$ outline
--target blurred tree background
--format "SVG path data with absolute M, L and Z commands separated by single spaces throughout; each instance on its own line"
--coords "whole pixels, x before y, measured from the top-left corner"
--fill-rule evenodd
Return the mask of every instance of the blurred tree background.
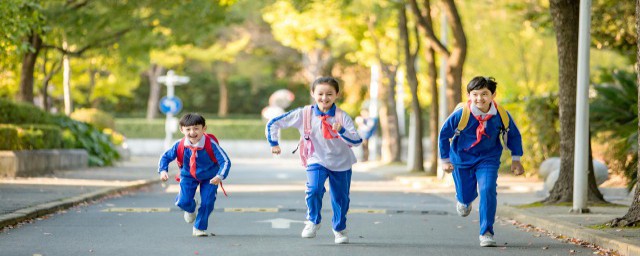
M 163 117 L 158 111 L 157 101 L 167 90 L 154 80 L 171 69 L 191 79 L 189 83 L 175 88 L 184 105 L 183 112 L 199 112 L 213 118 L 242 118 L 259 120 L 262 108 L 268 105 L 269 95 L 279 89 L 288 88 L 296 97 L 290 109 L 310 103 L 308 84 L 319 75 L 334 75 L 342 81 L 343 90 L 339 105 L 354 117 L 368 100 L 372 66 L 383 68 L 381 93 L 399 96 L 395 101 L 404 107 L 393 120 L 409 120 L 412 98 L 410 85 L 404 75 L 407 71 L 400 35 L 398 14 L 406 1 L 362 0 L 216 0 L 171 1 L 167 0 L 113 1 L 4 0 L 0 5 L 0 97 L 33 104 L 47 111 L 63 113 L 66 105 L 73 109 L 95 108 L 116 116 L 116 124 L 145 118 L 151 123 Z M 463 101 L 466 83 L 476 75 L 494 76 L 498 83 L 498 100 L 510 111 L 523 134 L 527 156 L 524 160 L 525 167 L 533 174 L 543 159 L 558 155 L 558 60 L 548 1 L 542 0 L 464 0 L 455 2 L 467 45 L 462 76 Z M 617 72 L 634 73 L 635 56 L 634 7 L 632 1 L 594 0 L 592 32 L 591 68 L 593 84 L 618 84 L 624 76 L 613 74 Z M 408 10 L 406 24 L 411 51 L 418 49 L 415 62 L 418 83 L 417 98 L 422 109 L 420 122 L 426 122 L 433 113 L 430 109 L 435 97 L 427 82 L 437 79 L 427 71 L 431 62 L 440 63 L 442 56 L 436 52 L 433 60 L 427 59 L 430 43 L 419 29 L 417 18 Z M 617 154 L 604 154 L 614 145 L 601 142 L 595 157 L 611 164 L 614 171 L 623 172 L 630 165 L 621 163 L 621 156 L 638 149 L 630 146 Z M 445 3 L 454 1 L 416 1 L 422 9 L 428 4 L 434 34 L 441 35 L 441 16 L 447 14 Z M 596 132 L 615 134 L 610 128 L 616 125 L 596 125 Z M 593 91 L 593 100 L 601 97 L 602 90 Z M 423 136 L 429 134 L 430 125 L 423 125 Z M 454 34 L 449 31 L 447 41 L 452 42 Z M 65 85 L 68 93 L 65 106 Z

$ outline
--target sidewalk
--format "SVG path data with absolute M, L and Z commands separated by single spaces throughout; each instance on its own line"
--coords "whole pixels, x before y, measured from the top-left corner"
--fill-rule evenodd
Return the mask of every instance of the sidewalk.
M 127 190 L 135 189 L 159 182 L 159 180 L 153 171 L 157 163 L 157 157 L 151 158 L 133 157 L 130 161 L 117 163 L 115 166 L 103 168 L 92 168 L 64 171 L 56 171 L 51 177 L 42 177 L 7 179 L 0 179 L 0 229 L 10 225 L 14 225 L 22 221 L 39 217 L 89 201 L 120 193 Z
M 543 200 L 546 196 L 546 192 L 543 192 L 543 182 L 530 178 L 503 175 L 498 178 L 498 200 L 497 217 L 514 220 L 531 229 L 539 228 L 566 238 L 575 238 L 605 248 L 614 250 L 623 255 L 640 255 L 640 230 L 636 228 L 629 228 L 625 229 L 604 227 L 602 224 L 615 218 L 624 216 L 633 198 L 633 193 L 629 194 L 624 188 L 600 188 L 607 201 L 622 205 L 605 207 L 595 206 L 588 206 L 591 212 L 587 214 L 570 214 L 571 206 L 518 207 Z M 401 165 L 382 166 L 377 163 L 358 163 L 353 170 L 373 172 L 381 174 L 426 193 L 451 193 L 451 200 L 455 200 L 455 191 L 451 175 L 445 175 L 444 179 L 440 180 L 435 177 L 408 173 L 405 166 Z

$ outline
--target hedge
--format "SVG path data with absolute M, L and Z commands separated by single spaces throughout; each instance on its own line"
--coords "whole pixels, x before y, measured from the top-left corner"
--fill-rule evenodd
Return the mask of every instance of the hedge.
M 207 119 L 207 132 L 215 135 L 222 140 L 228 139 L 249 140 L 265 140 L 265 128 L 266 124 L 263 120 L 257 119 Z M 165 121 L 162 119 L 156 119 L 149 121 L 142 118 L 120 118 L 116 120 L 116 129 L 128 138 L 165 138 Z M 297 140 L 300 135 L 296 129 L 286 129 L 282 131 L 282 139 L 291 140 Z M 172 136 L 176 138 L 184 137 L 178 130 Z
M 62 145 L 62 133 L 59 127 L 52 125 L 42 125 L 38 124 L 20 125 L 0 124 L 0 149 L 5 150 L 25 150 L 48 149 L 60 148 Z

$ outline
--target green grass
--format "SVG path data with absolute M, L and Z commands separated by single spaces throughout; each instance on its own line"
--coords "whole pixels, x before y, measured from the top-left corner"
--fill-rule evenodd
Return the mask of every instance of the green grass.
M 265 140 L 265 128 L 266 122 L 257 118 L 243 118 L 236 117 L 228 119 L 216 118 L 207 118 L 207 132 L 212 134 L 221 139 L 258 140 Z M 155 138 L 160 139 L 165 137 L 165 119 L 156 119 L 149 121 L 143 118 L 118 118 L 116 121 L 116 131 L 120 132 L 128 138 Z M 299 139 L 299 132 L 295 129 L 286 129 L 282 131 L 282 140 L 295 140 Z M 172 135 L 175 139 L 184 136 L 178 131 Z
M 515 206 L 517 208 L 523 209 L 540 207 L 551 206 L 561 206 L 572 207 L 574 203 L 570 202 L 566 202 L 554 204 L 546 204 L 539 202 L 536 202 L 528 204 Z M 628 208 L 629 206 L 624 205 L 620 204 L 606 203 L 599 203 L 595 204 L 591 203 L 587 203 L 589 207 L 624 207 Z

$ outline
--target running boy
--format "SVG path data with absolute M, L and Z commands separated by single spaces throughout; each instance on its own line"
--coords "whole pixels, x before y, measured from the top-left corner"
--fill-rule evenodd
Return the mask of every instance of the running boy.
M 312 145 L 309 155 L 306 159 L 307 177 L 306 202 L 308 209 L 306 217 L 308 221 L 300 236 L 304 238 L 313 238 L 320 227 L 322 200 L 325 190 L 324 184 L 328 177 L 331 194 L 331 199 L 333 211 L 333 223 L 334 243 L 343 244 L 349 242 L 346 232 L 346 215 L 348 211 L 350 202 L 349 195 L 352 171 L 352 166 L 357 160 L 350 146 L 358 146 L 362 141 L 355 129 L 352 119 L 334 104 L 339 92 L 339 85 L 336 79 L 331 77 L 321 77 L 314 81 L 311 87 L 311 95 L 316 105 L 296 109 L 270 120 L 266 126 L 266 136 L 271 146 L 271 153 L 280 155 L 281 151 L 278 142 L 279 129 L 294 127 L 298 129 L 302 137 L 311 141 Z M 305 134 L 305 121 L 310 122 L 310 134 Z M 307 148 L 301 148 L 297 150 L 307 150 Z
M 449 116 L 441 129 L 439 139 L 440 157 L 443 163 L 443 169 L 449 173 L 453 171 L 453 177 L 456 189 L 457 211 L 460 216 L 467 217 L 471 211 L 472 203 L 480 193 L 479 209 L 480 219 L 480 246 L 487 247 L 495 246 L 493 225 L 495 220 L 497 201 L 496 183 L 500 164 L 500 159 L 503 149 L 500 138 L 504 131 L 504 141 L 512 156 L 511 170 L 517 175 L 523 174 L 524 170 L 519 160 L 523 154 L 521 136 L 512 118 L 495 103 L 496 89 L 497 84 L 493 78 L 477 76 L 470 81 L 467 87 L 469 101 Z M 459 131 L 458 125 L 463 118 L 463 112 L 468 111 L 472 114 L 467 116 L 468 124 Z M 500 111 L 509 117 L 507 128 L 503 123 L 504 116 L 500 116 Z
M 192 236 L 207 236 L 208 219 L 213 210 L 218 186 L 227 176 L 231 163 L 226 153 L 218 144 L 214 137 L 205 133 L 207 127 L 204 118 L 197 114 L 186 114 L 179 120 L 180 131 L 184 134 L 184 138 L 177 142 L 160 157 L 158 171 L 163 182 L 168 180 L 168 164 L 180 156 L 183 158 L 177 160 L 180 168 L 180 191 L 176 198 L 175 204 L 184 211 L 184 218 L 187 223 L 194 223 Z M 200 186 L 201 204 L 196 215 L 196 208 L 197 204 L 194 198 L 196 190 Z

